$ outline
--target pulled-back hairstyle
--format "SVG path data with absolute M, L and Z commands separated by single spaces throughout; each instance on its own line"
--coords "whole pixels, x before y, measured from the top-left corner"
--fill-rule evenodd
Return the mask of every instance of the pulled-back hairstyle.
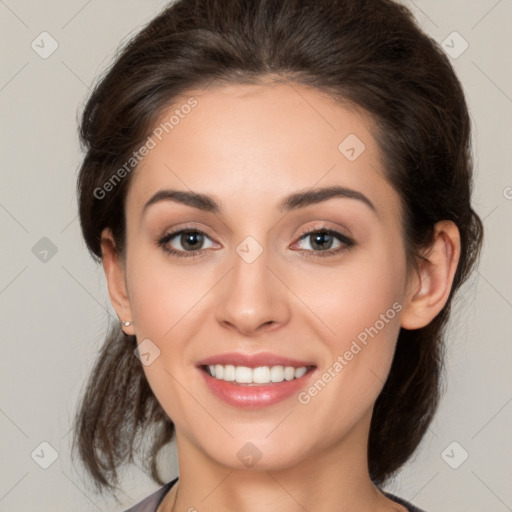
M 105 227 L 111 227 L 119 253 L 124 254 L 125 230 L 124 201 L 133 173 L 127 173 L 106 195 L 97 192 L 145 141 L 163 112 L 190 89 L 212 83 L 254 83 L 266 79 L 306 85 L 328 93 L 334 99 L 369 113 L 377 126 L 375 136 L 380 149 L 387 178 L 401 198 L 403 217 L 402 222 L 408 264 L 415 269 L 421 253 L 432 241 L 435 222 L 452 219 L 460 231 L 461 253 L 448 302 L 430 324 L 418 330 L 401 329 L 389 376 L 375 404 L 369 435 L 368 460 L 371 479 L 380 486 L 406 462 L 419 444 L 436 411 L 442 387 L 443 334 L 449 315 L 453 294 L 466 279 L 479 256 L 483 234 L 482 222 L 471 206 L 472 166 L 470 120 L 463 90 L 446 55 L 435 41 L 419 29 L 409 9 L 391 0 L 180 0 L 169 6 L 126 44 L 111 67 L 96 85 L 84 109 L 80 134 L 85 153 L 78 177 L 79 210 L 82 233 L 92 257 L 101 262 L 100 234 Z M 138 455 L 156 483 L 164 484 L 158 472 L 157 454 L 174 437 L 174 427 L 149 387 L 140 360 L 134 356 L 136 336 L 123 337 L 119 323 L 110 328 L 86 387 L 75 417 L 73 445 L 99 490 L 115 488 L 120 467 Z M 152 440 L 143 453 L 139 441 L 143 438 Z

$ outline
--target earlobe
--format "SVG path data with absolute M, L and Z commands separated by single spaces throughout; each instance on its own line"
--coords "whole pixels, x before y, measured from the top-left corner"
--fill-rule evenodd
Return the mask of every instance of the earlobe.
M 110 228 L 105 228 L 101 234 L 101 238 L 102 262 L 107 282 L 108 289 L 111 302 L 120 320 L 123 327 L 123 331 L 127 334 L 134 334 L 134 330 L 132 320 L 132 315 L 129 298 L 126 285 L 124 264 L 120 255 L 116 249 L 115 242 Z
M 433 243 L 424 257 L 425 259 L 420 261 L 417 275 L 415 279 L 415 285 L 409 294 L 401 318 L 401 326 L 406 329 L 419 329 L 429 324 L 445 305 L 449 297 L 460 256 L 460 236 L 458 228 L 452 221 L 440 221 L 435 226 Z

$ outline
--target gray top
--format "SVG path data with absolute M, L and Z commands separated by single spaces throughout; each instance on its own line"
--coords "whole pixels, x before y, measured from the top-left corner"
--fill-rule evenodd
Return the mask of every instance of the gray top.
M 177 476 L 175 479 L 169 482 L 156 491 L 134 505 L 130 508 L 123 512 L 156 512 L 158 507 L 163 500 L 165 496 L 174 484 L 179 480 Z
M 177 482 L 179 477 L 176 477 L 175 479 L 169 482 L 153 493 L 123 512 L 156 512 L 158 507 L 163 500 L 165 496 L 176 482 Z M 416 507 L 408 502 L 385 491 L 381 490 L 385 496 L 399 504 L 405 506 L 409 512 L 424 512 L 424 511 Z

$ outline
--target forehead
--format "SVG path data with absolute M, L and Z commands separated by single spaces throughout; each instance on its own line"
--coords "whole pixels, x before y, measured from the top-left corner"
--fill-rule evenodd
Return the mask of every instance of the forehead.
M 342 185 L 360 189 L 375 197 L 391 201 L 396 198 L 385 178 L 377 143 L 374 136 L 375 126 L 370 116 L 364 111 L 346 107 L 319 90 L 300 85 L 267 83 L 251 84 L 211 85 L 204 89 L 190 89 L 162 112 L 151 134 L 152 147 L 135 170 L 127 200 L 134 207 L 142 208 L 145 199 L 162 188 L 176 188 L 210 194 L 233 201 L 237 198 L 256 201 L 278 199 L 287 192 L 318 186 Z

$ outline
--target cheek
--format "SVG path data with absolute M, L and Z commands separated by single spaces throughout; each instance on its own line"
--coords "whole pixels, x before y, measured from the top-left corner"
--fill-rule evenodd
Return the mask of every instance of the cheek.
M 345 265 L 335 269 L 327 274 L 320 269 L 308 279 L 309 287 L 301 280 L 297 280 L 297 292 L 314 315 L 317 336 L 323 340 L 328 349 L 325 371 L 331 373 L 320 380 L 333 382 L 328 392 L 323 395 L 323 399 L 333 404 L 333 410 L 344 418 L 338 419 L 343 422 L 348 411 L 361 413 L 375 401 L 383 386 L 390 369 L 399 332 L 405 277 L 405 259 L 402 253 L 392 248 L 392 241 L 382 244 L 371 251 L 362 251 Z M 340 408 L 335 406 L 342 397 L 348 407 Z
M 129 283 L 130 301 L 139 344 L 151 342 L 149 351 L 156 355 L 151 363 L 142 366 L 148 382 L 159 403 L 178 428 L 187 431 L 188 425 L 194 423 L 194 408 L 190 404 L 190 397 L 182 387 L 187 378 L 182 372 L 190 367 L 190 341 L 201 327 L 201 323 L 196 317 L 202 314 L 202 298 L 208 290 L 208 284 L 204 279 L 192 278 L 191 274 L 171 265 L 162 257 L 141 253 L 131 254 L 131 270 Z
M 402 309 L 400 287 L 389 273 L 389 269 L 377 268 L 374 264 L 356 269 L 352 267 L 350 273 L 339 273 L 337 280 L 332 277 L 315 290 L 330 298 L 322 302 L 316 295 L 310 295 L 308 304 L 319 319 L 317 336 L 322 339 L 327 349 L 327 356 L 317 381 L 300 395 L 299 402 L 304 405 L 304 412 L 316 428 L 322 429 L 326 438 L 336 438 L 341 430 L 348 429 L 362 418 L 373 406 L 385 383 L 392 363 L 396 342 L 400 329 L 400 313 Z M 397 273 L 397 282 L 402 278 Z M 333 287 L 338 292 L 333 294 Z
M 152 341 L 149 345 L 158 355 L 151 364 L 143 368 L 149 383 L 155 394 L 169 415 L 187 405 L 186 403 L 180 404 L 181 393 L 178 381 L 183 381 L 183 370 L 189 371 L 194 357 L 192 353 L 194 347 L 190 340 L 195 339 L 204 327 L 204 320 L 209 305 L 208 294 L 218 280 L 219 270 L 203 268 L 200 273 L 194 266 L 183 266 L 173 265 L 160 255 L 143 251 L 137 252 L 133 251 L 128 260 L 129 290 L 131 308 L 139 344 L 145 340 Z
M 354 253 L 338 266 L 328 269 L 312 266 L 308 270 L 306 280 L 303 275 L 294 277 L 294 290 L 317 320 L 322 333 L 339 350 L 343 349 L 349 341 L 357 337 L 364 338 L 365 331 L 376 326 L 380 334 L 393 345 L 399 328 L 399 320 L 405 280 L 405 259 L 399 251 L 394 250 L 388 245 L 382 244 L 377 248 Z M 383 341 L 382 345 L 390 345 Z
M 169 338 L 175 328 L 182 329 L 185 324 L 189 324 L 196 314 L 202 298 L 212 286 L 207 278 L 197 279 L 197 271 L 192 271 L 193 267 L 181 267 L 169 264 L 164 257 L 155 254 L 147 256 L 142 254 L 133 254 L 129 284 L 130 302 L 138 336 L 153 339 L 157 344 Z M 206 271 L 200 273 L 205 277 L 209 275 Z M 182 322 L 186 318 L 188 322 Z

